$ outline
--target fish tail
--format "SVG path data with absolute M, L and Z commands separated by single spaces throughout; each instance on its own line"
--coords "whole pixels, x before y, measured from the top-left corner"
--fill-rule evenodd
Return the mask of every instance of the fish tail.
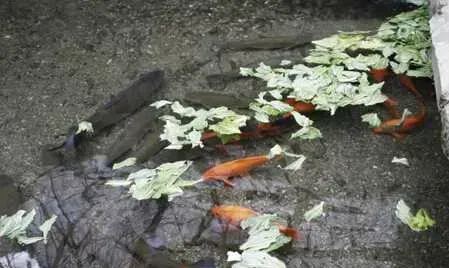
M 290 237 L 295 240 L 300 240 L 301 238 L 299 231 L 294 228 L 284 226 L 280 226 L 282 227 L 279 227 L 279 231 L 289 237 Z

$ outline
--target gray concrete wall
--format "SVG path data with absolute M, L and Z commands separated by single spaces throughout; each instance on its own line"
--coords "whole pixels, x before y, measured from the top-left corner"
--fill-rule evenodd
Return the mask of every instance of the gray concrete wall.
M 432 62 L 434 74 L 434 79 L 438 105 L 440 112 L 442 123 L 442 145 L 444 154 L 449 158 L 449 0 L 430 0 L 430 14 L 431 12 L 430 26 L 432 38 Z

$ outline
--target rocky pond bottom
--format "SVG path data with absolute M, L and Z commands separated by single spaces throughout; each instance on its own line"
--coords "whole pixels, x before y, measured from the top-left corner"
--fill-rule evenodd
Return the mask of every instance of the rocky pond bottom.
M 229 149 L 230 156 L 212 147 L 201 151 L 161 152 L 139 167 L 129 168 L 128 172 L 143 167 L 154 167 L 164 162 L 195 158 L 195 163 L 182 178 L 196 180 L 209 166 L 239 157 L 264 154 L 278 142 L 289 151 L 307 156 L 302 169 L 295 172 L 282 170 L 274 163 L 255 169 L 249 176 L 239 179 L 234 189 L 224 188 L 221 184 L 201 183 L 187 189 L 184 194 L 170 202 L 164 199 L 139 201 L 130 198 L 127 189 L 103 185 L 110 178 L 126 178 L 126 171 L 115 172 L 103 167 L 101 158 L 92 156 L 113 148 L 118 132 L 128 130 L 124 122 L 88 144 L 87 162 L 78 158 L 69 165 L 48 168 L 40 166 L 37 145 L 56 142 L 55 133 L 64 131 L 77 117 L 87 118 L 99 101 L 134 78 L 135 74 L 152 66 L 165 70 L 167 84 L 160 98 L 186 100 L 198 91 L 218 92 L 248 99 L 254 98 L 264 87 L 252 80 L 235 79 L 235 67 L 246 66 L 275 58 L 294 59 L 306 54 L 303 49 L 243 51 L 216 51 L 217 44 L 232 40 L 256 38 L 264 34 L 275 36 L 281 33 L 305 38 L 311 32 L 313 41 L 340 31 L 369 30 L 376 29 L 386 17 L 398 13 L 403 9 L 376 5 L 385 1 L 286 1 L 203 2 L 160 1 L 75 1 L 56 5 L 42 1 L 5 1 L 0 3 L 0 12 L 11 9 L 0 21 L 1 44 L 0 67 L 4 76 L 0 101 L 1 120 L 2 172 L 19 176 L 0 176 L 0 207 L 3 214 L 12 214 L 23 201 L 27 210 L 37 208 L 39 222 L 55 213 L 58 218 L 50 233 L 49 242 L 22 247 L 0 239 L 0 256 L 26 250 L 44 267 L 190 267 L 199 260 L 219 267 L 230 267 L 225 258 L 228 250 L 236 250 L 247 238 L 245 232 L 230 230 L 224 234 L 209 211 L 216 204 L 241 205 L 262 213 L 275 213 L 301 232 L 302 238 L 283 247 L 272 254 L 292 268 L 387 267 L 449 267 L 449 206 L 449 167 L 440 147 L 440 121 L 433 95 L 423 93 L 428 112 L 426 123 L 417 131 L 396 142 L 389 136 L 375 136 L 359 118 L 368 110 L 360 107 L 339 109 L 334 117 L 325 112 L 312 113 L 311 118 L 323 134 L 323 139 L 312 141 L 289 141 L 289 134 L 260 140 L 249 140 Z M 417 233 L 399 221 L 393 213 L 399 199 L 403 199 L 414 208 L 426 208 L 438 224 L 428 231 Z M 321 201 L 325 201 L 325 216 L 308 223 L 304 220 L 303 213 Z M 399 99 L 402 106 L 407 94 L 394 80 L 386 91 Z M 410 167 L 391 163 L 392 157 L 406 157 Z M 16 183 L 24 190 L 24 200 L 15 193 Z M 419 87 L 423 92 L 432 86 Z M 160 132 L 157 128 L 153 133 L 156 138 Z
M 295 172 L 281 170 L 276 164 L 285 165 L 282 161 L 257 168 L 249 176 L 237 180 L 234 188 L 225 188 L 219 183 L 199 183 L 171 202 L 163 199 L 138 201 L 130 197 L 126 189 L 103 185 L 108 178 L 125 178 L 128 173 L 144 167 L 154 167 L 159 164 L 152 161 L 138 167 L 130 167 L 115 171 L 102 167 L 103 157 L 97 157 L 71 168 L 55 167 L 39 177 L 32 179 L 29 196 L 35 196 L 25 204 L 29 208 L 38 207 L 38 218 L 56 214 L 59 218 L 52 230 L 48 244 L 38 243 L 30 251 L 43 267 L 177 267 L 203 260 L 213 261 L 217 267 L 226 267 L 226 251 L 236 249 L 248 238 L 244 232 L 232 229 L 225 233 L 218 227 L 209 210 L 216 204 L 232 204 L 244 206 L 263 213 L 274 213 L 287 220 L 289 225 L 299 229 L 302 238 L 281 248 L 273 254 L 291 267 L 444 267 L 448 260 L 444 256 L 448 234 L 443 230 L 448 222 L 447 199 L 447 184 L 443 181 L 448 174 L 445 160 L 439 149 L 437 118 L 432 116 L 426 128 L 398 142 L 388 137 L 374 135 L 365 128 L 353 125 L 351 118 L 359 116 L 359 110 L 353 109 L 340 112 L 331 121 L 327 115 L 315 118 L 327 135 L 321 140 L 291 142 L 284 145 L 288 150 L 308 156 L 302 169 Z M 428 209 L 437 222 L 436 227 L 426 232 L 415 233 L 397 219 L 394 210 L 399 199 Z M 220 151 L 203 152 L 182 178 L 197 180 L 209 165 L 235 158 Z M 231 153 L 254 155 L 266 152 L 278 141 L 272 138 L 231 146 Z M 321 201 L 325 202 L 325 216 L 308 223 L 303 218 L 304 212 Z M 409 167 L 391 163 L 393 156 L 407 157 L 410 163 Z

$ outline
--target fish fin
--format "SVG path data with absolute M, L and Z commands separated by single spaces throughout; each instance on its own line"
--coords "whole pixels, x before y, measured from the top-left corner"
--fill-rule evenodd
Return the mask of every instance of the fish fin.
M 404 133 L 403 133 L 394 132 L 390 134 L 392 135 L 394 139 L 400 140 L 404 138 L 406 134 Z
M 300 240 L 301 238 L 299 231 L 294 228 L 283 226 L 282 225 L 279 229 L 279 231 L 289 237 L 290 237 L 295 240 Z
M 228 188 L 233 188 L 235 185 L 236 184 L 232 182 L 226 178 L 221 178 L 223 179 L 219 179 L 225 184 L 223 185 Z

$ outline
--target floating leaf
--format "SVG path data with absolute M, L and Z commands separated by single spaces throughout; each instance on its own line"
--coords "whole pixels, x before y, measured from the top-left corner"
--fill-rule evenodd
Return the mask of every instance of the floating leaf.
M 47 243 L 47 236 L 50 229 L 56 220 L 57 217 L 54 215 L 49 219 L 42 224 L 39 228 L 43 233 L 42 237 L 26 237 L 26 231 L 29 226 L 32 222 L 36 214 L 35 209 L 32 209 L 27 215 L 25 210 L 20 210 L 13 215 L 9 217 L 5 215 L 0 218 L 0 237 L 4 236 L 10 239 L 16 239 L 21 244 L 31 244 L 40 241 L 44 240 L 44 243 Z
M 161 101 L 157 101 L 149 105 L 152 107 L 155 107 L 157 109 L 161 108 L 165 106 L 173 103 L 173 102 L 165 100 L 159 100 Z
M 133 157 L 129 158 L 128 158 L 118 163 L 114 163 L 112 167 L 113 170 L 118 169 L 129 166 L 132 166 L 136 164 L 137 158 Z
M 322 135 L 319 129 L 316 128 L 311 126 L 307 126 L 309 127 L 304 127 L 299 130 L 291 135 L 291 139 L 296 138 L 307 139 L 311 140 L 312 139 L 321 138 L 322 136 Z
M 307 158 L 303 155 L 299 155 L 298 159 L 284 167 L 285 170 L 291 170 L 296 171 L 300 169 L 301 169 L 303 164 L 306 159 Z
M 409 163 L 407 158 L 399 158 L 395 156 L 394 156 L 392 160 L 392 163 L 395 163 L 404 165 L 409 166 Z
M 39 226 L 39 230 L 43 233 L 43 238 L 45 245 L 47 242 L 47 237 L 50 230 L 53 225 L 56 221 L 57 217 L 56 215 L 52 215 L 52 217 L 44 222 L 43 224 Z
M 227 256 L 227 262 L 231 262 L 240 261 L 242 260 L 241 254 L 237 252 L 229 251 L 227 253 L 228 258 Z
M 431 227 L 437 223 L 432 219 L 431 219 L 427 212 L 423 209 L 419 209 L 415 217 L 410 211 L 410 207 L 401 199 L 397 203 L 395 214 L 403 223 L 408 225 L 412 230 L 417 232 L 426 230 Z
M 276 144 L 275 146 L 271 148 L 269 153 L 268 156 L 269 159 L 272 159 L 283 154 L 284 152 L 284 151 L 280 145 Z
M 126 181 L 114 180 L 110 180 L 105 184 L 112 186 L 122 186 L 129 187 L 129 192 L 133 198 L 138 200 L 155 199 L 159 199 L 162 195 L 166 195 L 170 201 L 175 197 L 182 195 L 183 191 L 181 188 L 191 186 L 202 180 L 193 181 L 180 179 L 180 176 L 189 168 L 192 163 L 191 161 L 176 161 L 178 162 L 165 163 L 154 169 L 143 169 L 129 174 Z
M 283 220 L 275 215 L 265 214 L 263 215 L 251 217 L 241 222 L 242 229 L 248 229 L 249 237 L 245 243 L 240 246 L 240 250 L 247 250 L 256 251 L 260 250 L 268 252 L 275 250 L 291 241 L 290 237 L 286 236 L 279 231 L 279 223 Z
M 257 251 L 244 251 L 241 255 L 241 261 L 232 265 L 232 268 L 286 268 L 286 265 L 281 261 L 265 252 Z
M 368 123 L 371 128 L 374 128 L 380 126 L 381 122 L 380 118 L 378 117 L 377 113 L 369 113 L 361 116 L 362 120 L 362 122 L 364 122 Z
M 314 219 L 317 218 L 321 217 L 324 213 L 324 203 L 323 201 L 319 203 L 321 204 L 316 205 L 311 209 L 306 212 L 305 211 L 304 217 L 307 222 L 309 222 Z
M 209 129 L 217 132 L 223 135 L 230 135 L 237 134 L 241 133 L 240 128 L 246 125 L 246 121 L 248 120 L 248 117 L 243 115 L 234 115 L 236 116 L 231 116 L 227 117 L 218 123 L 213 125 L 209 126 Z
M 95 132 L 94 131 L 92 124 L 92 123 L 85 121 L 81 121 L 78 125 L 78 127 L 75 133 L 76 134 L 78 134 L 82 132 L 91 133 Z

